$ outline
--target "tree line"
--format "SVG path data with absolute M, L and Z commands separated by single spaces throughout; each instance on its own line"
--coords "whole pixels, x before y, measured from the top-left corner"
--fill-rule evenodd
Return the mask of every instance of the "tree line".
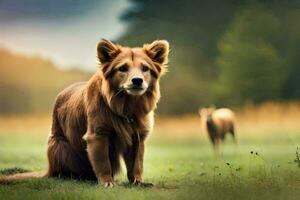
M 171 47 L 171 54 L 168 74 L 162 79 L 162 100 L 159 107 L 159 112 L 167 114 L 176 114 L 196 111 L 198 107 L 214 104 L 218 106 L 238 106 L 247 103 L 260 103 L 266 101 L 277 101 L 298 100 L 300 96 L 300 85 L 297 80 L 300 73 L 300 1 L 296 0 L 281 1 L 277 0 L 256 0 L 252 1 L 242 0 L 205 0 L 201 1 L 191 0 L 187 1 L 183 0 L 174 1 L 170 0 L 132 0 L 133 6 L 122 15 L 121 19 L 128 24 L 127 32 L 119 38 L 118 42 L 132 46 L 138 46 L 145 42 L 163 38 L 169 40 Z

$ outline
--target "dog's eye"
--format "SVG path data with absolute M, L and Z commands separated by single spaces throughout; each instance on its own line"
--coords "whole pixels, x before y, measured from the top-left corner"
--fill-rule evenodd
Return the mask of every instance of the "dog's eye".
M 149 67 L 144 65 L 142 67 L 142 71 L 145 72 L 147 72 L 149 69 Z
M 128 66 L 127 65 L 123 65 L 117 69 L 122 72 L 127 72 L 128 70 Z

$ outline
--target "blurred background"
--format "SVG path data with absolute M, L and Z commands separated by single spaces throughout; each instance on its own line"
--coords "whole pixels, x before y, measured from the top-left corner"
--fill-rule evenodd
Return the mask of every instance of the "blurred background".
M 190 113 L 196 113 L 199 106 L 207 106 L 213 104 L 219 106 L 242 107 L 246 105 L 258 105 L 265 102 L 285 102 L 298 101 L 300 97 L 300 85 L 298 81 L 300 70 L 300 2 L 296 0 L 281 1 L 277 0 L 205 0 L 201 1 L 141 0 L 88 0 L 84 1 L 70 0 L 59 1 L 17 0 L 0 0 L 0 114 L 46 113 L 51 111 L 53 102 L 58 92 L 72 82 L 86 80 L 97 70 L 96 45 L 101 38 L 107 38 L 124 45 L 139 46 L 157 39 L 167 39 L 171 45 L 169 72 L 162 80 L 162 98 L 157 112 L 162 115 L 174 115 Z
M 96 56 L 96 44 L 102 38 L 107 38 L 122 45 L 139 46 L 157 39 L 166 39 L 170 42 L 171 48 L 169 71 L 161 81 L 162 97 L 157 109 L 157 121 L 153 135 L 161 136 L 200 137 L 207 139 L 207 135 L 201 132 L 198 108 L 212 105 L 228 107 L 236 112 L 238 123 L 238 135 L 248 135 L 256 137 L 266 137 L 270 134 L 278 133 L 285 138 L 298 137 L 300 129 L 300 85 L 298 81 L 300 73 L 300 0 L 283 1 L 275 0 L 205 0 L 201 1 L 141 0 L 88 0 L 84 1 L 72 0 L 54 0 L 50 1 L 28 0 L 0 0 L 0 131 L 5 135 L 30 133 L 39 133 L 45 140 L 51 125 L 51 111 L 56 95 L 71 83 L 88 80 L 98 68 Z

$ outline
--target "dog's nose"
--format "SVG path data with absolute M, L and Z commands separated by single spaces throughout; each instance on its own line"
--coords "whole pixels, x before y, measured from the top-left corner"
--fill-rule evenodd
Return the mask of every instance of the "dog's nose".
M 136 87 L 141 87 L 142 83 L 143 83 L 143 79 L 138 77 L 133 77 L 135 78 L 131 78 L 133 79 L 131 80 L 133 85 Z

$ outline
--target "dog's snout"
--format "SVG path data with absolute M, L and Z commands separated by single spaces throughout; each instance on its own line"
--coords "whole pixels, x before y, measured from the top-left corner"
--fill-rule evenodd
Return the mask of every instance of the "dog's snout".
M 133 79 L 131 80 L 133 85 L 136 87 L 141 87 L 143 82 L 143 79 L 138 77 L 133 77 L 135 78 L 131 78 Z

